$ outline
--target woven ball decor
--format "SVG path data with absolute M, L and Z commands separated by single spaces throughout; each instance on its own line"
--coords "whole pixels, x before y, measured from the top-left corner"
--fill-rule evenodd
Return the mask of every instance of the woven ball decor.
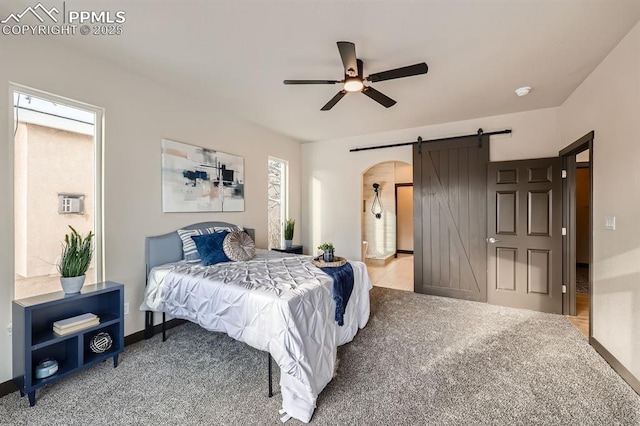
M 100 332 L 93 337 L 90 342 L 89 347 L 93 353 L 102 353 L 110 349 L 112 345 L 112 339 L 110 335 L 106 332 Z

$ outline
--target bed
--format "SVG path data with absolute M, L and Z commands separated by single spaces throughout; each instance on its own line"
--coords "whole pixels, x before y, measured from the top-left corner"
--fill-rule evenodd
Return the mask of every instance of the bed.
M 351 261 L 354 279 L 353 291 L 345 310 L 343 326 L 338 326 L 335 320 L 335 304 L 332 293 L 333 279 L 312 264 L 312 256 L 299 256 L 257 249 L 255 258 L 247 261 L 222 263 L 210 267 L 183 261 L 182 241 L 176 231 L 171 233 L 146 238 L 147 283 L 144 299 L 140 309 L 146 311 L 146 336 L 153 335 L 153 311 L 194 322 L 208 330 L 222 332 L 257 349 L 268 352 L 281 369 L 280 383 L 283 406 L 281 413 L 285 421 L 289 416 L 309 423 L 314 410 L 317 397 L 333 377 L 337 346 L 350 342 L 360 328 L 365 326 L 369 317 L 369 292 L 371 285 L 365 265 L 361 262 Z M 203 222 L 182 229 L 199 230 L 215 227 L 231 227 L 236 226 L 225 222 Z M 245 230 L 253 237 L 253 230 Z

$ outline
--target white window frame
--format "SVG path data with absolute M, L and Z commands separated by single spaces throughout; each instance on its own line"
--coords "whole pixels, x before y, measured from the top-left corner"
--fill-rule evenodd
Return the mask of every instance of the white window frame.
M 105 257 L 104 250 L 104 239 L 103 202 L 104 198 L 103 173 L 104 167 L 103 163 L 104 119 L 104 108 L 98 107 L 18 84 L 9 81 L 9 94 L 8 98 L 10 115 L 9 135 L 10 145 L 10 162 L 12 182 L 11 189 L 11 197 L 13 201 L 15 187 L 13 166 L 15 157 L 15 149 L 14 126 L 16 122 L 16 116 L 14 104 L 14 92 L 18 92 L 50 101 L 59 104 L 95 113 L 94 136 L 94 175 L 95 179 L 94 188 L 94 223 L 95 227 L 94 234 L 94 258 L 97 282 L 105 281 L 104 261 Z M 12 200 L 13 210 L 12 215 L 15 224 L 15 206 Z M 15 263 L 11 266 L 15 269 Z M 12 275 L 16 275 L 14 270 Z
M 276 161 L 284 165 L 281 177 L 280 192 L 281 197 L 280 204 L 280 247 L 284 247 L 284 222 L 289 216 L 289 161 L 273 156 L 269 156 L 267 165 L 268 169 L 270 161 Z M 268 174 L 269 170 L 267 170 Z

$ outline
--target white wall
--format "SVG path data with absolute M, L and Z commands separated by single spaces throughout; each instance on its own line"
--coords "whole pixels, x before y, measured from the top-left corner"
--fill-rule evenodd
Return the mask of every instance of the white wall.
M 191 223 L 208 220 L 223 220 L 256 228 L 258 246 L 266 246 L 267 203 L 266 190 L 268 154 L 288 160 L 290 169 L 290 213 L 300 224 L 300 146 L 297 141 L 274 133 L 172 89 L 155 83 L 111 64 L 61 46 L 53 40 L 26 37 L 1 37 L 0 42 L 3 64 L 0 68 L 0 84 L 8 95 L 8 83 L 12 82 L 105 108 L 104 171 L 104 211 L 105 271 L 107 279 L 125 283 L 125 300 L 131 303 L 131 313 L 125 319 L 125 333 L 130 334 L 143 329 L 144 315 L 137 310 L 144 291 L 144 237 L 167 232 Z M 246 211 L 241 213 L 221 213 L 163 214 L 161 210 L 161 142 L 162 138 L 213 148 L 245 157 L 246 178 Z M 0 146 L 0 302 L 0 383 L 11 378 L 11 339 L 5 330 L 11 319 L 11 301 L 13 297 L 14 248 L 13 243 L 13 159 L 11 139 L 10 102 L 7 98 L 0 106 L 0 133 L 5 141 Z
M 386 161 L 402 161 L 413 164 L 411 146 L 356 152 L 349 152 L 351 148 L 411 141 L 420 136 L 425 140 L 458 135 L 473 134 L 481 127 L 486 132 L 508 128 L 513 130 L 512 135 L 498 135 L 491 138 L 491 161 L 500 161 L 557 156 L 559 149 L 566 145 L 561 141 L 558 128 L 558 107 L 497 116 L 349 138 L 329 140 L 302 144 L 302 215 L 305 219 L 302 225 L 302 240 L 305 247 L 315 248 L 323 241 L 333 241 L 338 255 L 354 259 L 361 258 L 360 233 L 362 226 L 362 174 L 373 165 Z
M 562 106 L 560 112 L 561 132 L 563 140 L 574 141 L 591 130 L 595 131 L 593 158 L 594 201 L 592 206 L 594 226 L 593 233 L 593 337 L 610 351 L 636 378 L 640 378 L 640 198 L 640 140 L 640 24 L 637 24 L 610 54 L 578 88 Z M 616 231 L 604 230 L 604 218 L 607 214 L 616 216 Z

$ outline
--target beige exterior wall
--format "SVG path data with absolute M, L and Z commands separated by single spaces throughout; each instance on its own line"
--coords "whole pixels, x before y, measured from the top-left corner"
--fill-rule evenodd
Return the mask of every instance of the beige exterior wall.
M 20 132 L 23 136 L 16 143 L 15 148 L 21 155 L 16 157 L 15 180 L 21 182 L 22 191 L 16 191 L 16 243 L 22 247 L 16 250 L 16 274 L 22 278 L 30 278 L 53 274 L 57 274 L 57 265 L 64 236 L 70 231 L 68 225 L 72 226 L 83 235 L 94 230 L 94 148 L 93 137 L 77 133 L 55 129 L 34 124 L 20 123 Z M 58 214 L 58 193 L 84 194 L 84 214 Z M 87 277 L 87 284 L 94 282 L 96 277 Z

